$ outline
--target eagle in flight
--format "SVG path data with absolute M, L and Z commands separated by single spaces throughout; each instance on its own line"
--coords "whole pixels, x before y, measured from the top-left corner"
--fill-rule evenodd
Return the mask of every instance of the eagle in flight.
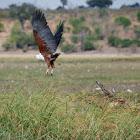
M 53 75 L 54 63 L 54 62 L 56 59 L 60 54 L 61 53 L 56 53 L 57 48 L 61 40 L 63 34 L 64 28 L 64 21 L 59 23 L 58 28 L 55 34 L 56 35 L 53 35 L 47 23 L 44 15 L 40 10 L 36 10 L 36 11 L 33 16 L 32 20 L 33 34 L 34 38 L 36 41 L 39 48 L 40 53 L 42 54 L 48 66 L 48 68 L 46 72 L 46 76 L 47 74 L 48 76 L 49 70 L 50 65 L 52 68 L 51 72 L 51 76 Z

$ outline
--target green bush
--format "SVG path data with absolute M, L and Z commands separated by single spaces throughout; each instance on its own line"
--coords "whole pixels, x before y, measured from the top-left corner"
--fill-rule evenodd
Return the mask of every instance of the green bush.
M 24 47 L 25 43 L 26 45 L 27 43 L 28 36 L 27 38 L 26 33 L 21 30 L 21 27 L 19 23 L 16 23 L 13 27 L 11 31 L 11 34 L 9 38 L 3 43 L 3 47 L 7 50 L 16 48 L 20 48 Z
M 121 39 L 119 37 L 113 36 L 109 36 L 108 38 L 108 42 L 111 46 L 118 47 L 121 43 Z
M 134 25 L 134 32 L 135 34 L 137 39 L 140 39 L 140 26 Z
M 27 45 L 25 45 L 22 49 L 22 50 L 24 53 L 27 52 Z
M 70 17 L 69 22 L 73 27 L 72 33 L 75 34 L 77 34 L 83 31 L 85 32 L 90 30 L 89 29 L 89 28 L 83 25 L 84 17 L 81 17 L 81 19 L 75 19 L 71 18 Z
M 0 13 L 0 18 L 6 17 L 5 16 L 2 12 L 1 10 Z
M 91 35 L 92 33 L 92 32 L 89 28 L 88 35 Z
M 2 45 L 3 49 L 4 47 L 6 51 L 10 50 L 12 48 L 12 44 L 10 40 L 11 39 L 7 39 Z
M 108 43 L 112 46 L 116 47 L 121 46 L 123 48 L 129 47 L 133 45 L 135 45 L 139 47 L 140 47 L 140 40 L 134 40 L 126 39 L 122 39 L 116 36 L 109 36 L 108 39 Z
M 27 40 L 27 45 L 29 46 L 33 46 L 33 49 L 39 48 L 37 46 L 37 44 L 33 36 L 33 33 L 29 33 L 31 34 L 27 34 L 28 39 Z
M 85 41 L 84 46 L 84 51 L 92 50 L 96 50 L 96 47 L 89 41 Z
M 97 35 L 99 35 L 101 32 L 100 28 L 98 27 L 96 28 L 94 29 L 96 30 L 94 30 Z
M 132 41 L 133 43 L 134 44 L 139 47 L 140 47 L 140 40 L 134 40 Z
M 74 35 L 75 36 L 71 36 L 71 41 L 74 43 L 78 43 L 78 37 Z
M 64 28 L 66 28 L 69 33 L 71 29 L 69 26 L 68 26 L 66 27 Z
M 86 35 L 86 40 L 89 41 L 94 41 L 98 39 L 94 37 L 95 36 L 89 35 L 87 37 Z
M 79 19 L 75 19 L 71 18 L 70 17 L 69 22 L 73 27 L 73 32 L 72 30 L 73 34 L 76 34 L 82 31 L 82 21 Z
M 93 27 L 96 25 L 97 25 L 99 24 L 95 21 L 92 21 L 91 23 Z
M 103 35 L 101 30 L 98 26 L 97 28 L 95 28 L 94 32 L 95 32 L 97 39 L 102 40 L 104 39 L 104 35 Z
M 33 33 L 28 34 L 24 32 L 21 28 L 20 23 L 19 25 L 18 23 L 14 25 L 11 31 L 11 34 L 10 39 L 12 42 L 16 42 L 17 48 L 22 48 L 27 45 L 28 46 L 37 46 L 37 44 L 33 36 Z
M 86 20 L 84 16 L 81 16 L 80 19 L 83 23 L 85 20 Z
M 72 30 L 73 35 L 74 34 L 79 34 L 77 33 L 81 32 L 81 29 L 75 28 Z
M 29 34 L 25 33 L 21 28 L 20 24 L 18 23 L 16 23 L 13 27 L 11 31 L 11 34 L 9 39 L 4 42 L 3 47 L 7 50 L 11 49 L 15 47 L 16 48 L 20 48 L 24 50 L 25 50 L 25 46 L 27 46 L 26 49 L 26 51 L 28 46 L 33 46 L 34 48 L 38 48 L 36 47 L 37 45 L 35 39 L 34 40 L 32 32 L 31 34 Z M 15 45 L 12 45 L 13 44 Z
M 77 27 L 81 26 L 82 22 L 80 19 L 75 19 L 71 18 L 70 17 L 69 22 L 73 27 L 74 28 L 79 28 Z
M 0 21 L 0 31 L 4 29 L 4 23 L 3 25 Z
M 137 18 L 140 23 L 140 11 L 138 11 L 137 14 Z
M 98 11 L 98 17 L 101 18 L 109 16 L 108 11 L 104 8 L 100 9 Z
M 63 36 L 60 41 L 60 44 L 63 44 L 65 42 L 65 38 Z
M 66 45 L 61 47 L 61 51 L 64 52 L 70 53 L 71 52 L 76 52 L 77 50 L 76 46 L 69 44 Z
M 10 39 L 12 42 L 16 42 L 17 48 L 21 48 L 25 46 L 23 45 L 26 45 L 28 43 L 28 39 L 29 39 L 27 34 L 26 36 L 26 34 L 21 28 L 20 23 L 19 25 L 18 23 L 14 25 L 11 31 L 11 34 Z
M 0 18 L 8 19 L 11 18 L 9 12 L 11 12 L 7 9 L 0 9 Z
M 129 39 L 123 39 L 121 42 L 121 46 L 122 48 L 129 47 L 133 44 L 133 43 L 134 42 Z
M 130 26 L 131 24 L 131 22 L 128 18 L 121 16 L 115 18 L 115 23 L 117 23 L 123 25 L 124 28 Z

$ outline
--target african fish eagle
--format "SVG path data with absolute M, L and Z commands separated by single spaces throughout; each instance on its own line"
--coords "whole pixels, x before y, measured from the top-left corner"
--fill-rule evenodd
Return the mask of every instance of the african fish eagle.
M 55 34 L 56 35 L 53 35 L 47 23 L 44 15 L 40 10 L 36 10 L 36 11 L 33 16 L 32 20 L 33 34 L 34 38 L 36 41 L 39 48 L 40 53 L 42 54 L 48 66 L 48 68 L 46 72 L 46 75 L 50 74 L 49 73 L 49 69 L 50 65 L 52 68 L 51 72 L 51 76 L 53 75 L 54 63 L 54 62 L 56 59 L 60 54 L 61 53 L 56 53 L 56 50 L 59 44 L 63 34 L 64 28 L 64 21 L 59 23 L 58 28 Z

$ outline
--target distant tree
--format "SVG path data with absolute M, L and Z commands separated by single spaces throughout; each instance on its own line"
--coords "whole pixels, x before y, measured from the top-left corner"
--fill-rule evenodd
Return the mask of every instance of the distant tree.
M 97 7 L 101 8 L 110 7 L 108 6 L 112 5 L 112 0 L 87 0 L 87 2 L 86 2 L 89 6 L 90 7 Z
M 120 9 L 123 8 L 139 8 L 140 6 L 140 4 L 136 2 L 135 4 L 129 5 L 122 5 Z
M 67 0 L 61 0 L 61 2 L 63 6 L 64 9 L 65 5 L 67 5 Z
M 62 6 L 58 6 L 56 9 L 56 10 L 60 10 L 64 8 Z
M 130 5 L 130 7 L 136 8 L 140 7 L 140 4 L 136 2 L 135 4 Z
M 84 6 L 82 5 L 77 7 L 80 9 L 83 9 L 87 7 Z
M 134 3 L 136 4 L 129 5 L 131 6 L 129 7 L 136 8 L 140 7 L 140 4 L 139 3 Z
M 22 29 L 24 29 L 24 21 L 28 19 L 30 20 L 31 17 L 36 9 L 36 7 L 30 4 L 24 3 L 20 6 L 18 6 L 14 4 L 9 6 L 10 12 L 11 19 L 12 18 L 17 18 L 20 22 Z

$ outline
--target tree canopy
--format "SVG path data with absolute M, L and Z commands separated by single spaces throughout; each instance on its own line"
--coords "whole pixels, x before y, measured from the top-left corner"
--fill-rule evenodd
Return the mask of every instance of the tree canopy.
M 63 6 L 63 9 L 66 4 L 67 6 L 67 0 L 61 0 L 61 2 Z
M 20 21 L 22 29 L 23 28 L 24 28 L 23 24 L 24 26 L 24 21 L 31 18 L 31 17 L 36 9 L 36 7 L 30 4 L 24 3 L 20 6 L 18 6 L 14 4 L 9 6 L 10 10 L 10 16 L 13 18 L 18 18 L 19 22 Z
M 110 7 L 108 6 L 112 5 L 112 0 L 87 0 L 87 2 L 86 2 L 89 6 L 90 7 L 97 7 L 101 8 Z

